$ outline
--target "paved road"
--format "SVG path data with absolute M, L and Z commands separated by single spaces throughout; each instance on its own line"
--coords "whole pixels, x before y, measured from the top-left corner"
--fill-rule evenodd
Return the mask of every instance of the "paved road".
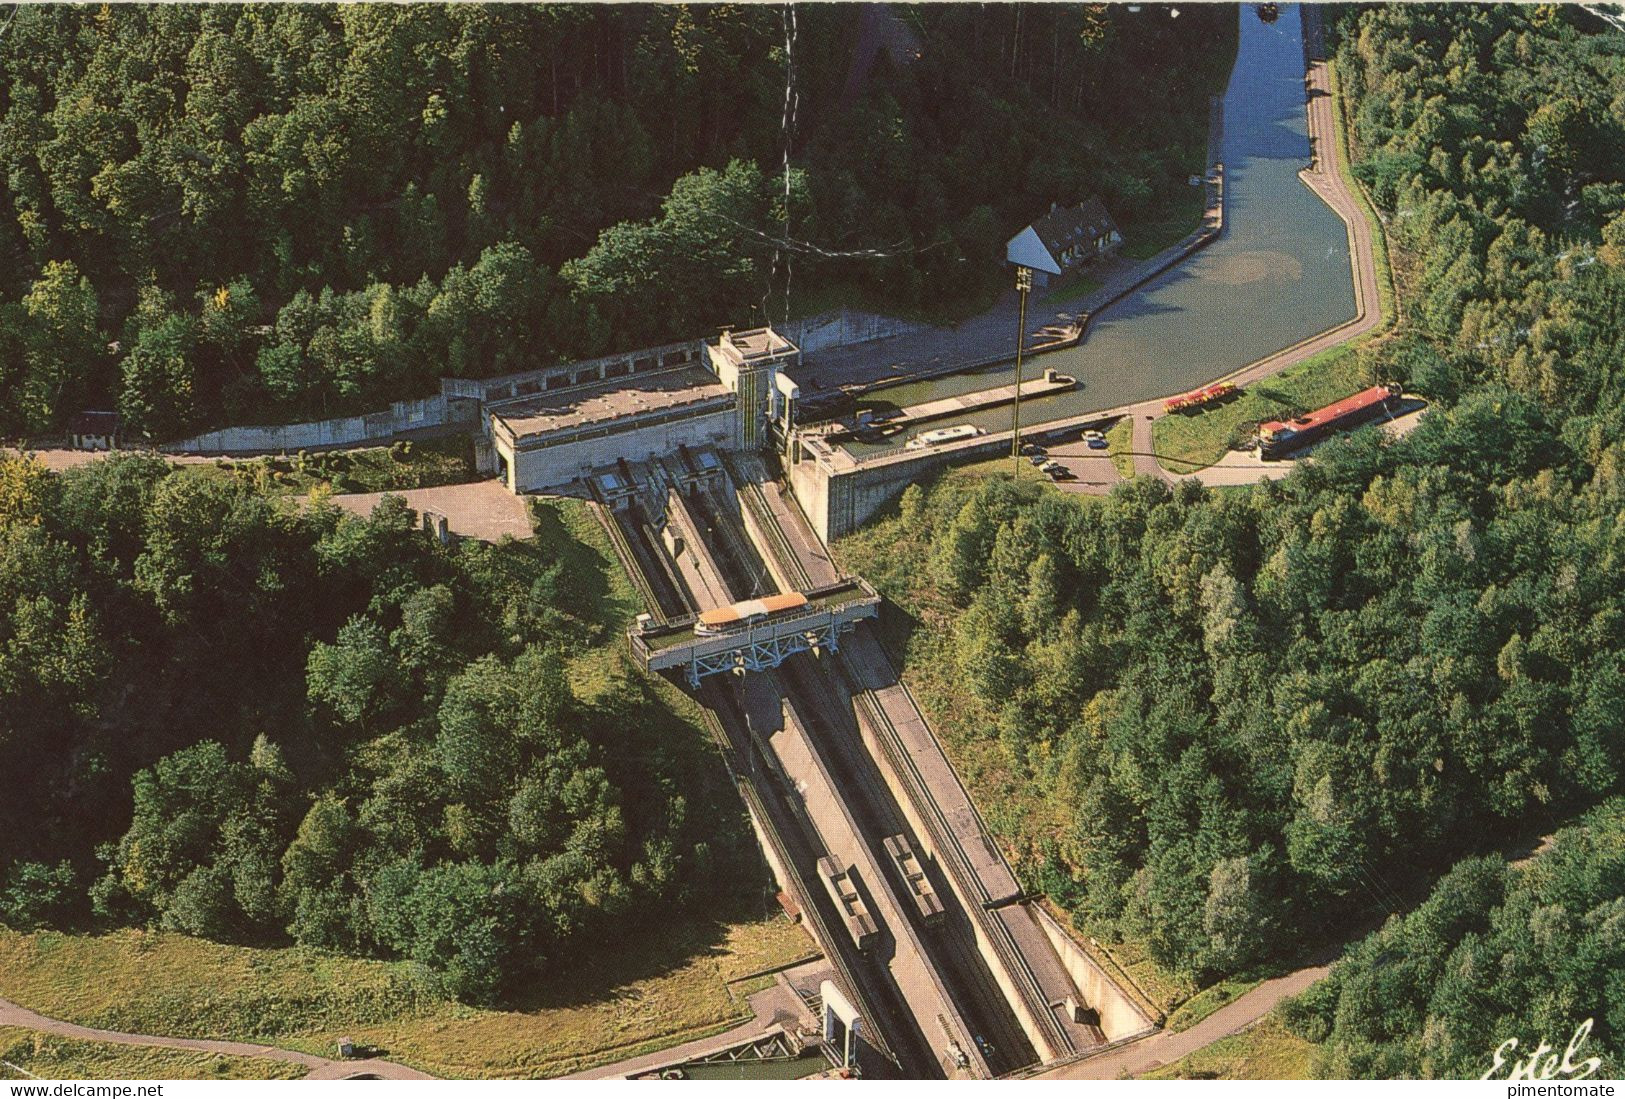
M 259 1044 L 213 1040 L 161 1037 L 91 1028 L 47 1017 L 0 998 L 0 1026 L 15 1026 L 74 1039 L 124 1045 L 167 1048 L 265 1059 L 300 1064 L 310 1069 L 306 1079 L 336 1080 L 358 1075 L 370 1075 L 385 1079 L 433 1079 L 428 1075 L 403 1065 L 380 1059 L 336 1060 Z
M 1163 1031 L 1096 1057 L 1066 1065 L 1040 1076 L 1047 1079 L 1115 1079 L 1127 1076 L 1137 1076 L 1173 1062 L 1220 1039 L 1246 1030 L 1263 1018 L 1283 1000 L 1304 990 L 1327 974 L 1330 966 L 1323 965 L 1305 968 L 1265 982 L 1186 1030 L 1178 1032 Z

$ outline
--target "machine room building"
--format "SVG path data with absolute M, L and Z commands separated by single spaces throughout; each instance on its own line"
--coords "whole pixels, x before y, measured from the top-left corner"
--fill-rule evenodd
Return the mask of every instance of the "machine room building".
M 483 402 L 486 439 L 497 474 L 511 491 L 522 493 L 560 487 L 619 461 L 636 462 L 675 452 L 680 446 L 754 450 L 767 445 L 767 425 L 778 412 L 778 371 L 800 361 L 800 349 L 769 326 L 736 333 L 725 331 L 716 340 L 629 353 L 586 364 L 570 364 L 482 384 L 472 395 Z

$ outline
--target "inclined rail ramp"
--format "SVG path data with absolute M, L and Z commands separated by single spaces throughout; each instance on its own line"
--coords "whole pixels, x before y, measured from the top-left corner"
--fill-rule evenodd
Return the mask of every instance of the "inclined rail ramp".
M 779 822 L 741 766 L 739 752 L 717 714 L 718 695 L 713 694 L 703 711 L 705 723 L 713 738 L 723 750 L 730 777 L 758 824 L 761 836 L 772 850 L 775 864 L 784 869 L 785 887 L 792 893 L 813 937 L 822 947 L 826 959 L 836 967 L 840 987 L 866 1022 L 862 1038 L 895 1065 L 901 1066 L 897 1055 L 888 1044 L 875 1014 L 860 991 L 862 987 L 846 958 L 841 938 L 845 930 L 832 927 L 813 898 L 807 883 L 796 869 L 797 863 L 783 836 Z M 742 750 L 761 758 L 763 749 L 751 738 L 747 738 Z M 769 765 L 762 757 L 762 767 Z
M 886 760 L 920 814 L 934 848 L 942 854 L 977 927 L 1020 994 L 1025 1015 L 1054 1058 L 1064 1057 L 1103 1040 L 1096 1027 L 1060 1019 L 1055 1008 L 1069 996 L 1080 996 L 1050 944 L 1027 911 L 1018 904 L 1022 892 L 1007 863 L 988 838 L 985 826 L 952 772 L 944 781 L 953 783 L 964 806 L 951 821 L 878 694 L 851 663 L 852 653 L 842 652 L 836 660 L 855 705 L 870 724 Z M 773 554 L 782 570 L 802 578 L 808 575 L 761 486 L 741 477 L 737 485 L 741 501 L 766 536 L 763 552 Z M 893 695 L 918 715 L 918 705 L 900 679 Z M 972 858 L 964 843 L 979 843 L 984 857 Z M 862 638 L 859 648 L 868 650 L 874 639 Z
M 875 1012 L 847 956 L 844 930 L 831 927 L 799 869 L 796 854 L 785 834 L 787 827 L 793 835 L 798 826 L 783 806 L 771 806 L 748 776 L 772 770 L 761 745 L 746 732 L 740 732 L 737 743 L 731 731 L 744 728 L 741 720 L 726 725 L 718 714 L 723 707 L 733 709 L 726 692 L 711 690 L 701 696 L 707 704 L 702 710 L 705 726 L 721 751 L 726 767 L 783 879 L 782 884 L 795 899 L 811 933 L 835 969 L 840 987 L 866 1022 L 862 1040 L 899 1069 L 902 1062 L 886 1039 L 881 1015 Z M 637 546 L 615 514 L 599 500 L 592 510 L 608 536 L 626 571 L 645 598 L 650 615 L 681 617 L 692 612 L 692 602 L 681 587 L 652 581 L 646 571 L 654 565 L 661 576 L 667 571 L 664 560 L 655 566 L 655 544 Z M 629 485 L 639 483 L 624 461 L 620 467 Z
M 815 762 L 820 774 L 830 776 L 841 797 L 828 811 L 847 817 L 858 834 L 868 837 L 867 856 L 883 863 L 881 839 L 906 827 L 906 817 L 863 745 L 852 711 L 829 707 L 832 687 L 812 663 L 786 664 L 780 673 L 804 731 L 815 734 L 807 743 L 818 750 Z M 1038 1057 L 1028 1033 L 977 944 L 974 917 L 954 894 L 960 922 L 954 927 L 928 931 L 914 925 L 917 913 L 897 899 L 897 884 L 887 876 L 886 886 L 913 939 L 925 936 L 936 974 L 949 974 L 956 991 L 946 1002 L 954 1004 L 957 1015 L 971 1010 L 982 1033 L 997 1040 L 996 1053 L 1008 1065 L 1025 1064 Z M 751 502 L 741 503 L 725 482 L 704 497 L 709 520 L 718 528 L 716 560 L 727 560 L 736 584 L 764 572 L 763 533 L 770 530 L 784 534 L 779 524 L 763 522 L 745 538 L 739 528 L 750 526 Z M 991 1057 L 978 1046 L 968 1054 L 963 1030 L 953 1029 L 944 1034 L 963 1059 L 983 1064 Z M 746 541 L 748 552 L 722 553 L 721 546 L 734 546 Z M 757 496 L 755 507 L 766 509 L 765 498 Z M 840 729 L 850 725 L 851 744 Z M 861 777 L 873 770 L 872 783 Z M 783 569 L 772 570 L 783 579 Z M 781 541 L 781 553 L 790 544 Z M 861 831 L 855 822 L 866 821 Z
M 943 1072 L 951 1071 L 946 1046 L 951 1046 L 965 1065 L 984 1077 L 990 1070 L 984 1053 L 976 1044 L 958 1003 L 948 992 L 937 964 L 921 939 L 921 931 L 876 857 L 878 841 L 868 842 L 848 800 L 853 793 L 836 778 L 807 721 L 818 713 L 781 681 L 765 679 L 742 682 L 729 697 L 738 699 L 743 714 L 754 713 L 757 720 L 742 722 L 785 776 L 794 780 L 784 806 L 840 865 L 854 865 L 894 950 L 881 964 L 900 998 L 901 1014 L 912 1018 L 923 1043 L 925 1055 Z M 746 590 L 750 581 L 739 571 L 748 557 L 729 561 L 726 570 L 716 554 L 709 561 L 717 579 L 732 597 Z M 926 1025 L 944 1013 L 953 1024 L 943 1043 L 928 1033 Z M 829 587 L 838 590 L 853 587 L 872 594 L 866 582 L 855 580 Z M 728 517 L 716 517 L 722 526 Z

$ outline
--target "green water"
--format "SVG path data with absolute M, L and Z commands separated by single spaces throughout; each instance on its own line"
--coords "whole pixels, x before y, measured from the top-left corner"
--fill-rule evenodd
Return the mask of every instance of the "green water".
M 1030 377 L 1049 367 L 1079 378 L 1079 389 L 1022 403 L 1024 426 L 1074 416 L 1194 388 L 1354 317 L 1355 304 L 1346 230 L 1342 221 L 1296 175 L 1309 161 L 1301 21 L 1297 5 L 1283 6 L 1275 24 L 1263 24 L 1248 4 L 1241 7 L 1238 55 L 1225 95 L 1223 157 L 1226 175 L 1226 229 L 1220 240 L 1103 313 L 1078 347 L 1030 359 L 1023 371 Z M 903 406 L 1014 382 L 1012 365 L 876 390 L 868 396 Z M 1004 406 L 942 421 L 932 426 L 972 423 L 994 432 L 1011 427 L 1011 410 Z M 906 435 L 875 444 L 851 443 L 846 447 L 858 457 L 901 446 Z
M 696 1064 L 684 1065 L 682 1070 L 688 1080 L 791 1080 L 798 1079 L 829 1069 L 829 1063 L 822 1053 L 812 1049 L 793 1059 L 783 1060 Z

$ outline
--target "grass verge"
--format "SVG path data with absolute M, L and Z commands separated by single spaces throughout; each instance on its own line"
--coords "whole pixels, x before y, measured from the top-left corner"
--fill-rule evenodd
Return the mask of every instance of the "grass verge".
M 1039 302 L 1039 306 L 1057 306 L 1066 304 L 1091 294 L 1098 290 L 1104 285 L 1102 281 L 1085 273 L 1079 272 L 1049 286 Z
M 381 1049 L 382 1055 L 442 1077 L 529 1078 L 566 1074 L 717 1033 L 750 1018 L 746 977 L 807 957 L 812 945 L 803 930 L 780 915 L 726 924 L 691 921 L 578 958 L 511 1010 L 486 1010 L 448 1001 L 428 991 L 409 964 L 347 958 L 299 948 L 269 949 L 223 945 L 176 934 L 127 930 L 101 936 L 0 932 L 0 994 L 48 1016 L 104 1028 L 157 1035 L 261 1041 L 331 1057 L 341 1036 Z
M 1219 1040 L 1173 1063 L 1146 1074 L 1145 1079 L 1307 1080 L 1311 1078 L 1310 1063 L 1315 1046 L 1289 1032 L 1273 1012 L 1248 1030 Z
M 1226 979 L 1204 988 L 1188 998 L 1169 1014 L 1165 1024 L 1167 1030 L 1178 1032 L 1187 1029 L 1262 983 L 1262 979 Z
M 1053 482 L 1024 456 L 1017 461 L 1006 455 L 985 459 L 950 468 L 947 477 L 963 480 L 977 480 L 1001 476 L 1053 486 Z
M 1187 186 L 1177 199 L 1166 204 L 1161 215 L 1148 220 L 1128 222 L 1122 230 L 1124 238 L 1121 255 L 1132 260 L 1146 260 L 1183 240 L 1201 226 L 1206 202 L 1206 188 Z M 1206 171 L 1203 167 L 1192 170 L 1199 172 Z M 1197 153 L 1195 159 L 1200 161 L 1202 154 Z
M 1132 452 L 1133 421 L 1131 416 L 1124 416 L 1111 428 L 1105 433 L 1108 446 L 1108 454 L 1119 476 L 1125 480 L 1131 480 L 1135 474 Z
M 1357 202 L 1370 230 L 1374 263 L 1377 269 L 1380 314 L 1384 322 L 1373 336 L 1393 328 L 1397 321 L 1397 298 L 1394 279 L 1383 225 L 1367 190 L 1353 173 L 1352 137 L 1345 112 L 1345 101 L 1335 62 L 1327 61 L 1327 68 L 1339 154 L 1339 174 L 1350 192 L 1356 196 Z
M 290 1079 L 304 1076 L 308 1070 L 299 1064 L 268 1059 L 125 1045 L 67 1038 L 21 1027 L 0 1027 L 0 1080 L 46 1079 L 61 1080 L 249 1080 Z
M 1357 391 L 1363 382 L 1356 346 L 1346 345 L 1327 349 L 1264 380 L 1253 383 L 1234 399 L 1160 417 L 1152 424 L 1153 449 L 1164 468 L 1175 473 L 1191 472 L 1212 465 L 1222 457 L 1240 428 L 1296 411 L 1314 409 Z

